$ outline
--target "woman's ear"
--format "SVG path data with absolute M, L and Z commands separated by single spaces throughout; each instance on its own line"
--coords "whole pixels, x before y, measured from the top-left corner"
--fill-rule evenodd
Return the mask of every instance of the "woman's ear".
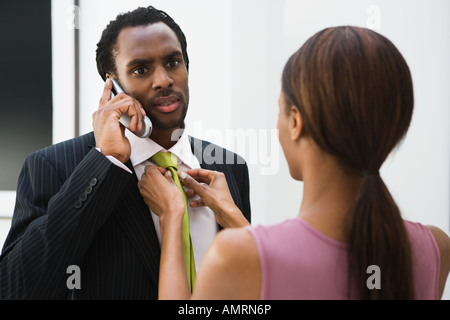
M 303 129 L 303 120 L 300 112 L 298 108 L 294 106 L 293 105 L 290 109 L 289 116 L 289 124 L 290 136 L 292 140 L 298 140 L 301 136 Z

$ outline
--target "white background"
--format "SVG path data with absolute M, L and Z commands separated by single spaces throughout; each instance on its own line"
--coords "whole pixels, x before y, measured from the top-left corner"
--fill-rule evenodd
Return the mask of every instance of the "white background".
M 97 107 L 104 84 L 97 72 L 95 61 L 96 45 L 105 26 L 119 13 L 150 4 L 167 12 L 182 28 L 187 38 L 190 61 L 190 104 L 186 124 L 191 134 L 225 146 L 242 155 L 249 162 L 252 212 L 253 224 L 272 224 L 297 215 L 302 196 L 302 183 L 291 180 L 275 131 L 278 112 L 277 103 L 280 87 L 281 71 L 288 57 L 316 32 L 326 27 L 340 25 L 353 25 L 372 28 L 389 38 L 400 50 L 409 64 L 413 77 L 416 103 L 412 124 L 405 140 L 382 167 L 381 174 L 402 211 L 404 218 L 437 226 L 449 233 L 450 217 L 450 89 L 450 0 L 381 0 L 375 1 L 353 0 L 181 0 L 135 1 L 80 0 L 80 9 L 72 7 L 73 1 L 53 0 L 52 19 L 53 27 L 54 143 L 73 137 L 73 65 L 73 26 L 78 27 L 80 34 L 80 101 L 81 107 L 80 134 L 92 131 L 91 116 Z M 0 242 L 5 238 L 10 224 L 10 219 L 0 219 Z M 12 213 L 10 195 L 6 194 L 2 203 L 10 202 L 5 211 Z M 443 299 L 450 299 L 449 284 Z

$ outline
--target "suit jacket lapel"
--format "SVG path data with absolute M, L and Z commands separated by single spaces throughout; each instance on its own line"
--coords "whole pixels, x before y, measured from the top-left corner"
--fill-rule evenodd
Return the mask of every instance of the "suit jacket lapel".
M 191 144 L 191 148 L 192 152 L 194 155 L 198 160 L 200 164 L 201 168 L 209 170 L 217 170 L 217 161 L 213 158 L 211 154 L 212 148 L 210 148 L 210 150 L 205 149 L 209 146 L 214 146 L 204 141 L 188 136 Z

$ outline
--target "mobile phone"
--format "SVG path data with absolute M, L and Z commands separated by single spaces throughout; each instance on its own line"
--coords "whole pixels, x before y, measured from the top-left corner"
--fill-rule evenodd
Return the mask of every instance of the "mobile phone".
M 149 137 L 152 131 L 152 124 L 150 119 L 146 116 L 145 116 L 142 122 L 142 129 L 138 131 L 132 133 L 141 138 L 145 138 Z M 120 85 L 114 78 L 110 78 L 112 82 L 112 95 L 116 95 L 120 93 L 126 93 L 125 91 Z M 129 130 L 132 131 L 129 129 L 130 121 L 130 116 L 127 114 L 122 114 L 121 119 L 120 117 L 119 122 Z

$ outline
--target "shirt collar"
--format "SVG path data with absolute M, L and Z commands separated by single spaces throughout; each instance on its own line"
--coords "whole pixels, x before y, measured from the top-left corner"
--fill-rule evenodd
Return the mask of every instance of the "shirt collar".
M 169 152 L 177 156 L 179 163 L 177 164 L 183 163 L 190 168 L 194 168 L 198 162 L 192 152 L 188 133 L 186 128 L 185 128 L 180 138 L 174 146 L 172 146 L 168 151 L 150 138 L 139 138 L 128 130 L 125 131 L 125 136 L 129 139 L 131 146 L 131 151 L 130 160 L 133 166 L 133 168 L 149 159 L 158 152 Z

